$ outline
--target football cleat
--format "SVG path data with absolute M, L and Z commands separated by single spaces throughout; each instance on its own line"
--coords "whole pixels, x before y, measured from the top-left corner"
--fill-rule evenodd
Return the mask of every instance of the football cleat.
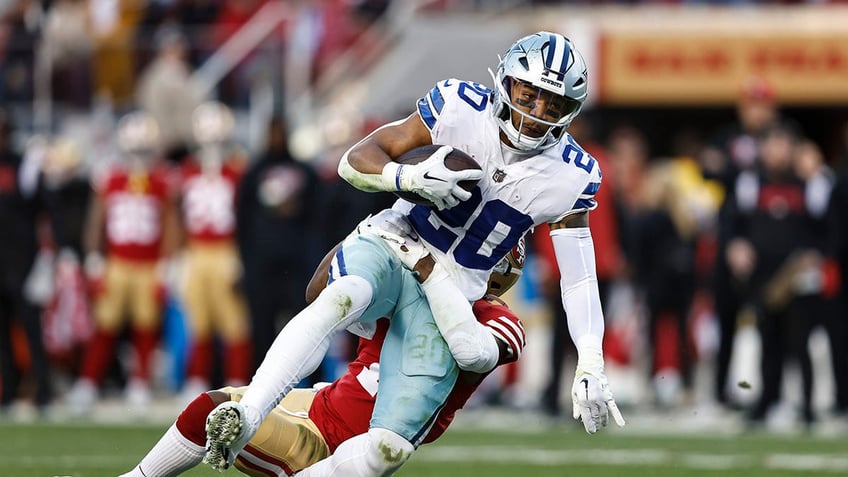
M 230 467 L 238 454 L 245 446 L 253 434 L 249 431 L 244 407 L 239 402 L 229 401 L 219 405 L 207 416 L 206 425 L 207 442 L 203 462 L 215 469 L 222 472 Z

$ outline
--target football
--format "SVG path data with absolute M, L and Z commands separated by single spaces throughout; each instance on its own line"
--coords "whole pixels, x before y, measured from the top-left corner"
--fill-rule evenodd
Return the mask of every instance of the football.
M 449 169 L 455 171 L 474 169 L 481 170 L 480 166 L 471 156 L 460 150 L 454 148 L 451 153 L 446 156 L 444 160 L 445 166 Z M 433 144 L 420 147 L 408 151 L 399 157 L 394 161 L 404 165 L 413 165 L 422 162 L 439 149 L 442 145 Z M 394 193 L 399 197 L 413 203 L 428 206 L 434 206 L 430 201 L 413 192 L 405 191 L 395 191 Z M 477 181 L 469 180 L 458 182 L 462 188 L 469 191 L 476 185 Z

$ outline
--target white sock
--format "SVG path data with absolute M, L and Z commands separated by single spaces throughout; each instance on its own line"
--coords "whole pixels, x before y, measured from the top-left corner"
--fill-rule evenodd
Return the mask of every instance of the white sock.
M 278 335 L 267 353 L 240 402 L 244 406 L 249 426 L 254 429 L 295 385 L 318 368 L 327 351 L 332 335 L 354 323 L 370 304 L 373 294 L 370 284 L 361 277 L 349 275 L 337 279 L 323 290 L 315 301 L 291 319 Z
M 396 433 L 383 429 L 372 428 L 365 434 L 361 434 L 349 439 L 338 446 L 332 455 L 308 467 L 297 473 L 295 477 L 324 477 L 328 476 L 361 477 L 386 476 L 394 474 L 411 456 L 415 449 L 413 445 Z
M 176 476 L 200 464 L 205 452 L 205 448 L 197 445 L 189 440 L 180 433 L 174 423 L 135 468 L 119 477 L 169 477 Z

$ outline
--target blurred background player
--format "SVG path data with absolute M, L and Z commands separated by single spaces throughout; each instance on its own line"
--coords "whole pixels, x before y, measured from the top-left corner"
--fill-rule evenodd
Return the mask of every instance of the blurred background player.
M 90 205 L 84 239 L 86 254 L 84 265 L 93 292 L 93 312 L 97 329 L 87 348 L 78 378 L 68 396 L 68 402 L 76 413 L 87 411 L 96 400 L 99 386 L 115 360 L 117 345 L 128 322 L 133 353 L 125 389 L 127 401 L 134 409 L 143 410 L 151 397 L 150 381 L 153 353 L 158 343 L 164 292 L 164 272 L 166 261 L 174 247 L 176 228 L 176 209 L 169 172 L 158 159 L 159 129 L 154 119 L 145 112 L 133 112 L 121 118 L 117 128 L 117 142 L 122 154 L 120 160 L 94 179 L 95 193 Z
M 241 277 L 241 266 L 235 240 L 236 219 L 235 205 L 239 182 L 246 166 L 245 155 L 230 148 L 235 118 L 227 106 L 218 102 L 207 102 L 196 108 L 192 119 L 194 135 L 198 148 L 194 156 L 188 158 L 182 167 L 181 184 L 181 211 L 183 229 L 186 239 L 182 297 L 190 326 L 191 345 L 184 396 L 192 398 L 201 392 L 210 388 L 216 336 L 221 338 L 223 378 L 228 385 L 238 386 L 246 384 L 252 371 L 249 336 L 250 331 L 245 304 L 239 284 Z
M 346 373 L 331 384 L 317 388 L 292 390 L 274 409 L 236 460 L 235 467 L 250 476 L 291 475 L 328 456 L 344 441 L 356 435 L 367 432 L 378 389 L 380 352 L 389 327 L 389 319 L 379 319 L 374 337 L 370 339 L 360 338 L 356 357 L 350 364 Z M 205 451 L 206 437 L 204 428 L 207 415 L 220 403 L 230 400 L 240 400 L 246 388 L 229 387 L 201 394 L 184 409 L 172 426 L 135 468 L 121 477 L 161 477 L 177 475 L 199 464 Z M 497 265 L 490 278 L 487 295 L 473 305 L 474 316 L 502 343 L 498 366 L 518 361 L 525 344 L 524 328 L 519 319 L 498 297 L 510 289 L 519 277 L 525 258 L 523 241 Z M 442 435 L 460 409 L 489 373 L 481 374 L 462 372 L 447 403 L 424 441 L 429 444 Z M 329 261 L 325 261 L 318 269 L 309 288 L 314 297 L 327 280 Z

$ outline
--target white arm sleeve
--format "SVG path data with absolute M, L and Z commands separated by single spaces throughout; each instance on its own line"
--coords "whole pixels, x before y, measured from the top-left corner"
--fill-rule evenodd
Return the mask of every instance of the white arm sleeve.
M 477 373 L 485 373 L 492 370 L 497 364 L 499 356 L 499 348 L 495 337 L 486 326 L 478 322 L 473 313 L 472 306 L 456 286 L 443 266 L 437 263 L 421 287 L 427 297 L 435 321 L 460 369 Z
M 578 367 L 581 361 L 602 359 L 601 350 L 604 328 L 604 321 L 597 281 L 594 247 L 589 227 L 553 229 L 551 233 L 555 253 L 561 276 L 561 289 L 563 306 L 567 315 L 569 331 L 578 351 Z

